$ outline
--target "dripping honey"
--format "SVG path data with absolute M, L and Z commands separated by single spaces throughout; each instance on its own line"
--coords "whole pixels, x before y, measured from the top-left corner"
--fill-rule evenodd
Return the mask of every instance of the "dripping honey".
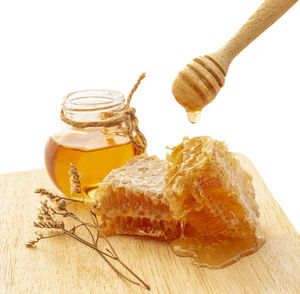
M 199 122 L 201 117 L 201 111 L 187 111 L 187 116 L 189 121 L 193 124 L 195 124 Z
M 76 198 L 83 196 L 72 193 L 70 181 L 70 163 L 75 165 L 80 175 L 80 179 L 82 190 L 88 197 L 93 197 L 93 194 L 98 185 L 111 170 L 119 167 L 125 164 L 130 157 L 134 156 L 134 150 L 131 142 L 127 140 L 127 142 L 118 145 L 113 138 L 106 139 L 106 144 L 96 149 L 81 149 L 74 147 L 65 146 L 56 142 L 51 136 L 46 144 L 45 153 L 45 163 L 50 177 L 61 192 L 68 197 Z

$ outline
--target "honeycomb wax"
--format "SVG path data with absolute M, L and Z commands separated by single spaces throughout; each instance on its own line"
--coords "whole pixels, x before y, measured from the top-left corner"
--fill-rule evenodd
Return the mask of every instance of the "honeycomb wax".
M 204 266 L 218 268 L 231 264 L 242 257 L 258 250 L 264 244 L 264 239 L 261 234 L 258 222 L 259 213 L 251 176 L 240 166 L 239 162 L 228 149 L 226 145 L 209 137 L 197 137 L 190 139 L 184 138 L 182 143 L 172 149 L 172 153 L 167 158 L 169 165 L 165 177 L 166 183 L 164 189 L 174 219 L 185 224 L 181 237 L 172 242 L 172 247 L 176 254 L 193 257 L 196 262 Z
M 143 155 L 132 158 L 123 167 L 113 170 L 101 183 L 96 193 L 96 198 L 98 202 L 97 213 L 101 219 L 101 227 L 107 235 L 127 235 L 146 236 L 151 238 L 169 241 L 173 250 L 177 255 L 193 257 L 196 263 L 211 268 L 221 268 L 237 261 L 242 257 L 255 252 L 265 243 L 260 231 L 258 221 L 259 213 L 251 176 L 243 169 L 224 143 L 214 140 L 209 137 L 197 137 L 192 139 L 184 138 L 182 143 L 173 148 L 166 161 L 161 160 L 154 156 Z
M 101 228 L 106 235 L 128 235 L 145 236 L 162 240 L 171 240 L 180 236 L 181 225 L 178 221 L 174 220 L 170 211 L 168 203 L 164 195 L 163 190 L 165 183 L 164 176 L 167 166 L 166 162 L 155 156 L 140 155 L 132 158 L 123 167 L 113 170 L 100 184 L 95 196 L 98 202 L 96 213 L 101 216 Z

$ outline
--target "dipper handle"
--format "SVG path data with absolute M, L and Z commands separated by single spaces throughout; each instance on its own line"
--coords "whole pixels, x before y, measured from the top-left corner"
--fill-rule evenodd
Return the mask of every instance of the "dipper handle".
M 299 0 L 266 0 L 256 11 L 236 34 L 221 48 L 217 51 L 211 54 L 205 56 L 214 60 L 221 69 L 226 76 L 230 64 L 235 57 L 247 46 L 263 32 L 285 13 L 291 6 L 295 4 Z

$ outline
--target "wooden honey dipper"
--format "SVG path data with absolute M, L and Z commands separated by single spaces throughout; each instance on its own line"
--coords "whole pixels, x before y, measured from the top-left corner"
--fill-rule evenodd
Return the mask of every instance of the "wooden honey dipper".
M 256 11 L 237 33 L 221 48 L 215 52 L 204 56 L 194 58 L 192 62 L 187 64 L 185 68 L 181 70 L 173 83 L 172 92 L 175 98 L 186 110 L 190 121 L 194 123 L 199 121 L 201 110 L 215 98 L 220 89 L 224 84 L 225 79 L 229 66 L 234 58 L 247 46 L 287 11 L 298 0 L 266 0 Z

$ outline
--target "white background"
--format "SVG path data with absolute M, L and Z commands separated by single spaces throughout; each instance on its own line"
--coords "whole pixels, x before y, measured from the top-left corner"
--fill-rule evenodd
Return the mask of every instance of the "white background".
M 192 136 L 209 135 L 216 139 L 226 141 L 232 151 L 243 153 L 252 161 L 274 196 L 299 232 L 300 230 L 300 215 L 299 211 L 300 197 L 300 131 L 300 93 L 299 85 L 300 51 L 300 5 L 297 4 L 239 55 L 230 66 L 225 85 L 214 102 L 205 108 L 199 125 L 192 125 L 188 122 L 184 111 L 171 96 L 171 84 L 177 73 L 192 58 L 215 51 L 231 37 L 257 8 L 262 0 L 234 0 L 138 1 L 123 0 L 117 1 L 36 0 L 0 1 L 0 117 L 1 131 L 0 154 L 0 173 L 4 173 L 43 167 L 43 151 L 46 140 L 59 120 L 60 103 L 63 96 L 72 91 L 91 88 L 109 88 L 128 93 L 140 74 L 146 70 L 147 76 L 133 98 L 132 105 L 136 107 L 141 129 L 149 141 L 148 153 L 164 157 L 166 145 L 177 145 L 185 135 Z

